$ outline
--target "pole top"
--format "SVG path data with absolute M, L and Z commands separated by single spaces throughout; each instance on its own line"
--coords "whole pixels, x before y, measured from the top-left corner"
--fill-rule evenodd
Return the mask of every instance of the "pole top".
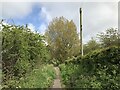
M 82 8 L 79 9 L 80 13 L 82 12 Z

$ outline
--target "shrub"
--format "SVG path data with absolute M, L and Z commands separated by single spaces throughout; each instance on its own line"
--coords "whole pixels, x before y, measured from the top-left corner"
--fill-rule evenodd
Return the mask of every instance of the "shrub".
M 67 87 L 71 87 L 88 88 L 97 88 L 112 89 L 116 89 L 120 88 L 120 83 L 119 85 L 120 79 L 120 48 L 118 47 L 108 47 L 110 48 L 103 49 L 99 51 L 97 50 L 82 57 L 79 56 L 75 59 L 70 61 L 65 64 L 60 65 L 60 69 L 62 73 L 61 73 L 63 84 L 67 85 L 65 86 Z

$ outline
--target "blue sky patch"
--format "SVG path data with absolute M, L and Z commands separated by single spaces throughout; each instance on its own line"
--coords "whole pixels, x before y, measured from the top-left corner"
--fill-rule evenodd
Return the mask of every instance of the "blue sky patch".
M 30 13 L 26 16 L 22 18 L 13 18 L 13 19 L 15 23 L 15 24 L 19 25 L 23 25 L 28 24 L 30 23 L 34 25 L 37 30 L 43 22 L 44 24 L 44 20 L 40 17 L 41 7 L 37 5 L 34 5 L 32 8 L 32 12 Z

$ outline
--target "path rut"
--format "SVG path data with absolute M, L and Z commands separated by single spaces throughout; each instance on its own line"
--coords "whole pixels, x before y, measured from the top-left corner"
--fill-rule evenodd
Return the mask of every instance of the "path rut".
M 56 75 L 56 79 L 54 81 L 53 87 L 51 88 L 61 88 L 60 75 L 60 71 L 58 67 L 54 67 L 55 69 Z

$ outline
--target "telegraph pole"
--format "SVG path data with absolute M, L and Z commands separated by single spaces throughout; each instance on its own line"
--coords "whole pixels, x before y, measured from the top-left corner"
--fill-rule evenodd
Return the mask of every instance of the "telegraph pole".
M 79 12 L 80 10 L 80 46 L 81 52 L 80 50 L 82 57 L 83 55 L 83 49 L 82 36 L 82 8 L 80 8 Z

